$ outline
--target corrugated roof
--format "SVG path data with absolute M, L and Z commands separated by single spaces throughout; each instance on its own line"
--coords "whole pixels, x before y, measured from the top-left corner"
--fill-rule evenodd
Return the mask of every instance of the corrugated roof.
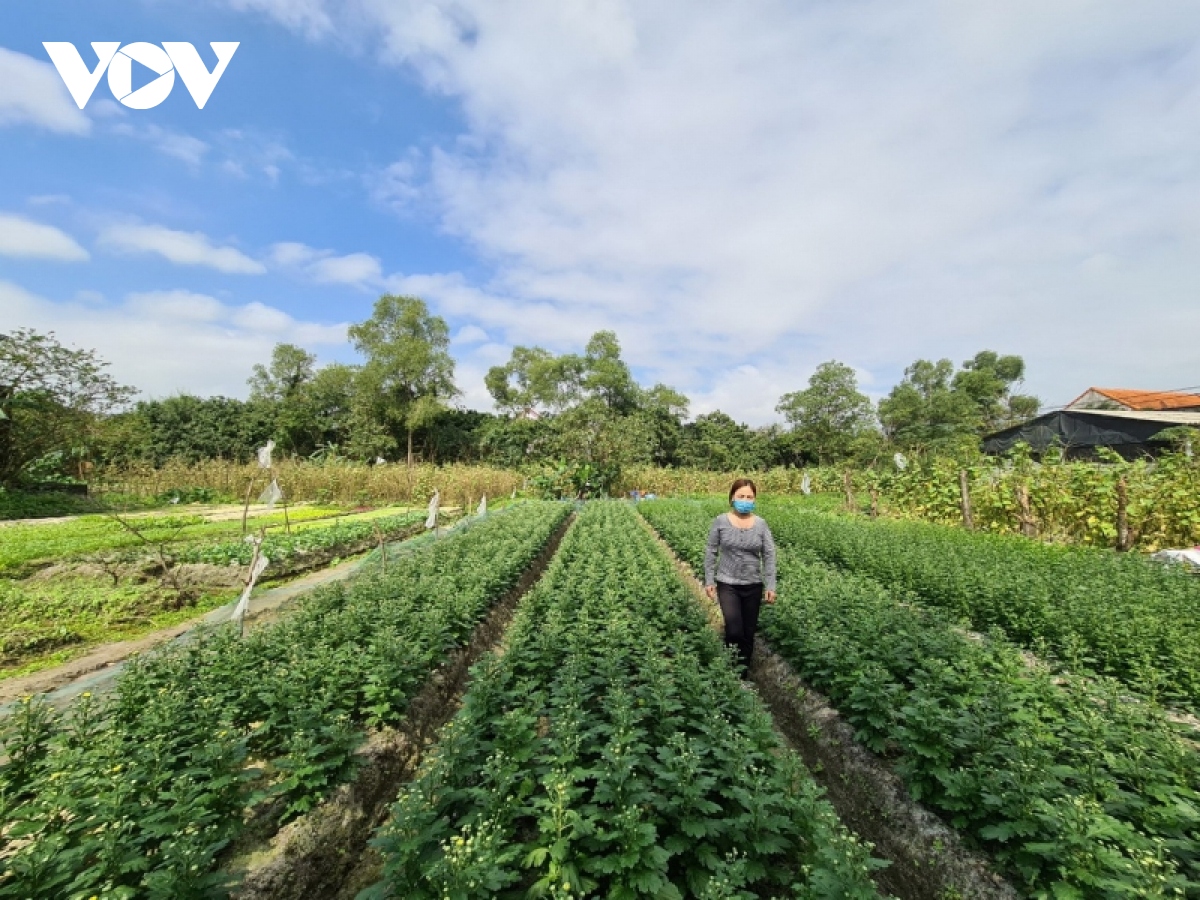
M 1100 394 L 1132 410 L 1173 410 L 1200 407 L 1200 395 L 1173 391 L 1154 391 L 1092 387 L 1069 405 L 1068 408 L 1091 391 Z
M 1061 411 L 1068 414 L 1123 418 L 1183 425 L 1191 425 L 1200 426 L 1200 411 L 1125 410 L 1073 409 Z

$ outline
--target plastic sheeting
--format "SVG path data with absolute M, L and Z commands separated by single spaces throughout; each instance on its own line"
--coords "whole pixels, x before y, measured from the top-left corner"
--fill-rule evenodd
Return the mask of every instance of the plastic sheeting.
M 1153 450 L 1149 445 L 1157 434 L 1175 425 L 1169 422 L 1125 416 L 1107 416 L 1097 411 L 1060 410 L 1037 417 L 1022 425 L 1012 427 L 985 437 L 983 441 L 983 452 L 991 454 L 1005 453 L 1021 442 L 1028 444 L 1033 451 L 1041 453 L 1056 445 L 1072 451 L 1087 453 L 1098 447 L 1109 447 L 1125 455 L 1139 455 Z

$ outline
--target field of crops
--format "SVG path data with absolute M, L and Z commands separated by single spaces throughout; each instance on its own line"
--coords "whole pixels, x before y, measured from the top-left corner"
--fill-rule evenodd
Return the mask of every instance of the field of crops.
M 0 896 L 26 900 L 99 897 L 209 897 L 225 878 L 215 870 L 219 854 L 240 830 L 247 807 L 275 801 L 283 819 L 303 813 L 353 772 L 353 753 L 368 728 L 400 722 L 416 688 L 452 648 L 461 644 L 494 600 L 513 584 L 569 511 L 559 504 L 526 504 L 495 515 L 459 533 L 391 561 L 388 570 L 314 592 L 293 616 L 241 638 L 228 626 L 204 638 L 139 660 L 120 679 L 112 696 L 83 698 L 61 717 L 34 700 L 5 721 L 4 740 L 8 761 L 0 771 L 0 818 L 6 823 L 0 842 Z
M 866 575 L 890 588 L 914 593 L 923 603 L 941 608 L 981 632 L 997 626 L 1014 642 L 1057 661 L 1072 671 L 1096 670 L 1179 707 L 1200 711 L 1200 583 L 1178 567 L 1165 568 L 1136 554 L 1120 554 L 1098 549 L 1047 545 L 1018 537 L 972 533 L 958 528 L 914 522 L 875 521 L 796 510 L 788 500 L 766 505 L 767 516 L 774 508 L 785 514 L 773 517 L 779 540 L 848 572 Z
M 216 544 L 240 541 L 243 530 L 241 520 L 210 521 L 200 514 L 185 511 L 133 516 L 87 515 L 64 522 L 20 524 L 0 524 L 0 577 L 18 577 L 49 563 L 58 563 L 100 554 L 126 554 L 163 542 L 173 548 L 199 544 Z M 306 523 L 320 527 L 332 526 L 345 511 L 337 507 L 305 506 L 291 509 L 286 516 L 292 531 L 306 530 Z M 265 529 L 268 534 L 284 530 L 285 516 L 281 510 L 270 514 L 252 516 L 248 521 L 248 528 L 255 532 Z
M 1152 699 L 1134 702 L 1127 688 L 1116 680 L 1058 674 L 1025 658 L 1017 647 L 996 634 L 984 642 L 971 639 L 943 609 L 924 605 L 920 596 L 827 565 L 811 549 L 827 518 L 777 504 L 764 511 L 779 545 L 780 602 L 763 615 L 763 629 L 775 648 L 805 681 L 827 695 L 867 747 L 891 759 L 913 795 L 990 851 L 1015 884 L 1036 897 L 1102 897 L 1193 896 L 1200 888 L 1200 762 L 1194 731 L 1185 734 Z M 643 514 L 686 561 L 700 567 L 709 523 L 722 504 L 660 501 L 642 505 Z M 956 561 L 948 554 L 942 561 L 944 580 L 954 582 Z M 876 523 L 847 522 L 848 527 L 871 529 Z M 933 572 L 937 561 L 926 557 L 927 572 Z
M 630 898 L 875 897 L 868 854 L 841 826 L 793 755 L 781 750 L 760 701 L 741 687 L 718 638 L 668 560 L 625 504 L 589 504 L 569 533 L 548 573 L 521 607 L 503 653 L 482 665 L 460 713 L 444 731 L 435 756 L 401 796 L 379 844 L 385 859 L 385 880 L 376 895 L 399 898 L 594 897 Z
M 83 696 L 60 712 L 31 698 L 0 722 L 0 899 L 221 898 L 241 876 L 244 845 L 315 811 L 358 775 L 365 741 L 409 722 L 450 658 L 461 672 L 503 633 L 499 646 L 474 666 L 460 705 L 447 700 L 433 745 L 375 809 L 395 799 L 373 841 L 376 864 L 359 900 L 525 898 L 881 898 L 870 847 L 845 828 L 811 774 L 782 740 L 758 694 L 739 678 L 730 656 L 655 530 L 681 559 L 699 570 L 711 519 L 727 505 L 720 499 L 586 503 L 552 556 L 547 544 L 573 511 L 566 503 L 528 502 L 469 521 L 440 539 L 421 537 L 349 580 L 311 591 L 278 621 L 245 633 L 225 625 L 131 661 L 108 695 Z M 779 549 L 779 602 L 762 613 L 763 636 L 797 676 L 829 699 L 862 746 L 886 762 L 914 798 L 983 852 L 1024 898 L 1200 897 L 1200 732 L 1163 701 L 1184 705 L 1182 669 L 1190 626 L 1185 607 L 1196 583 L 1136 559 L 918 525 L 836 516 L 794 499 L 762 504 Z M 298 529 L 267 550 L 283 561 L 414 527 L 420 513 L 379 514 L 372 520 Z M 245 566 L 247 545 L 239 541 L 184 543 L 174 552 L 216 566 Z

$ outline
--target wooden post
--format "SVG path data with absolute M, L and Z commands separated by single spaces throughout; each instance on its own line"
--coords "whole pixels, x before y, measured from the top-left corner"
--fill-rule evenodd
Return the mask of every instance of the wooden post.
M 974 526 L 972 509 L 970 499 L 968 475 L 967 470 L 960 470 L 959 476 L 960 496 L 960 503 L 964 527 L 969 530 L 973 530 Z
M 879 499 L 878 490 L 874 487 L 870 487 L 870 514 L 872 518 L 878 518 L 879 514 Z
M 381 574 L 386 576 L 387 570 L 387 564 L 386 543 L 384 539 L 382 531 L 377 522 L 372 522 L 372 526 L 376 536 L 381 555 Z
M 852 512 L 856 510 L 855 499 L 853 489 L 852 477 L 850 471 L 845 471 L 843 480 L 847 509 Z
M 283 493 L 281 498 L 283 515 L 285 523 L 285 530 L 288 535 L 291 535 L 289 515 L 288 517 L 287 498 L 286 493 Z M 269 472 L 272 482 L 277 483 L 278 474 L 273 466 Z
M 1037 533 L 1036 523 L 1032 514 L 1029 495 L 1028 484 L 1019 484 L 1016 489 L 1016 493 L 1019 510 L 1018 515 L 1022 534 L 1027 537 L 1036 537 Z
M 1116 485 L 1117 497 L 1117 515 L 1116 522 L 1117 534 L 1116 551 L 1121 552 L 1127 552 L 1131 547 L 1133 542 L 1128 523 L 1128 490 L 1126 478 L 1122 475 L 1118 480 Z
M 248 484 L 246 492 L 241 523 L 241 534 L 245 536 L 247 528 L 248 507 L 250 503 L 251 494 L 256 480 L 252 477 Z

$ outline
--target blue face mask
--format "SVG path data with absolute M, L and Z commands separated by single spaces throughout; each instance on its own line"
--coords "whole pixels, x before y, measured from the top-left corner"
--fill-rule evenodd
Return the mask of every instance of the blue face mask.
M 736 499 L 732 501 L 734 509 L 740 514 L 744 515 L 753 512 L 755 505 L 755 500 Z

